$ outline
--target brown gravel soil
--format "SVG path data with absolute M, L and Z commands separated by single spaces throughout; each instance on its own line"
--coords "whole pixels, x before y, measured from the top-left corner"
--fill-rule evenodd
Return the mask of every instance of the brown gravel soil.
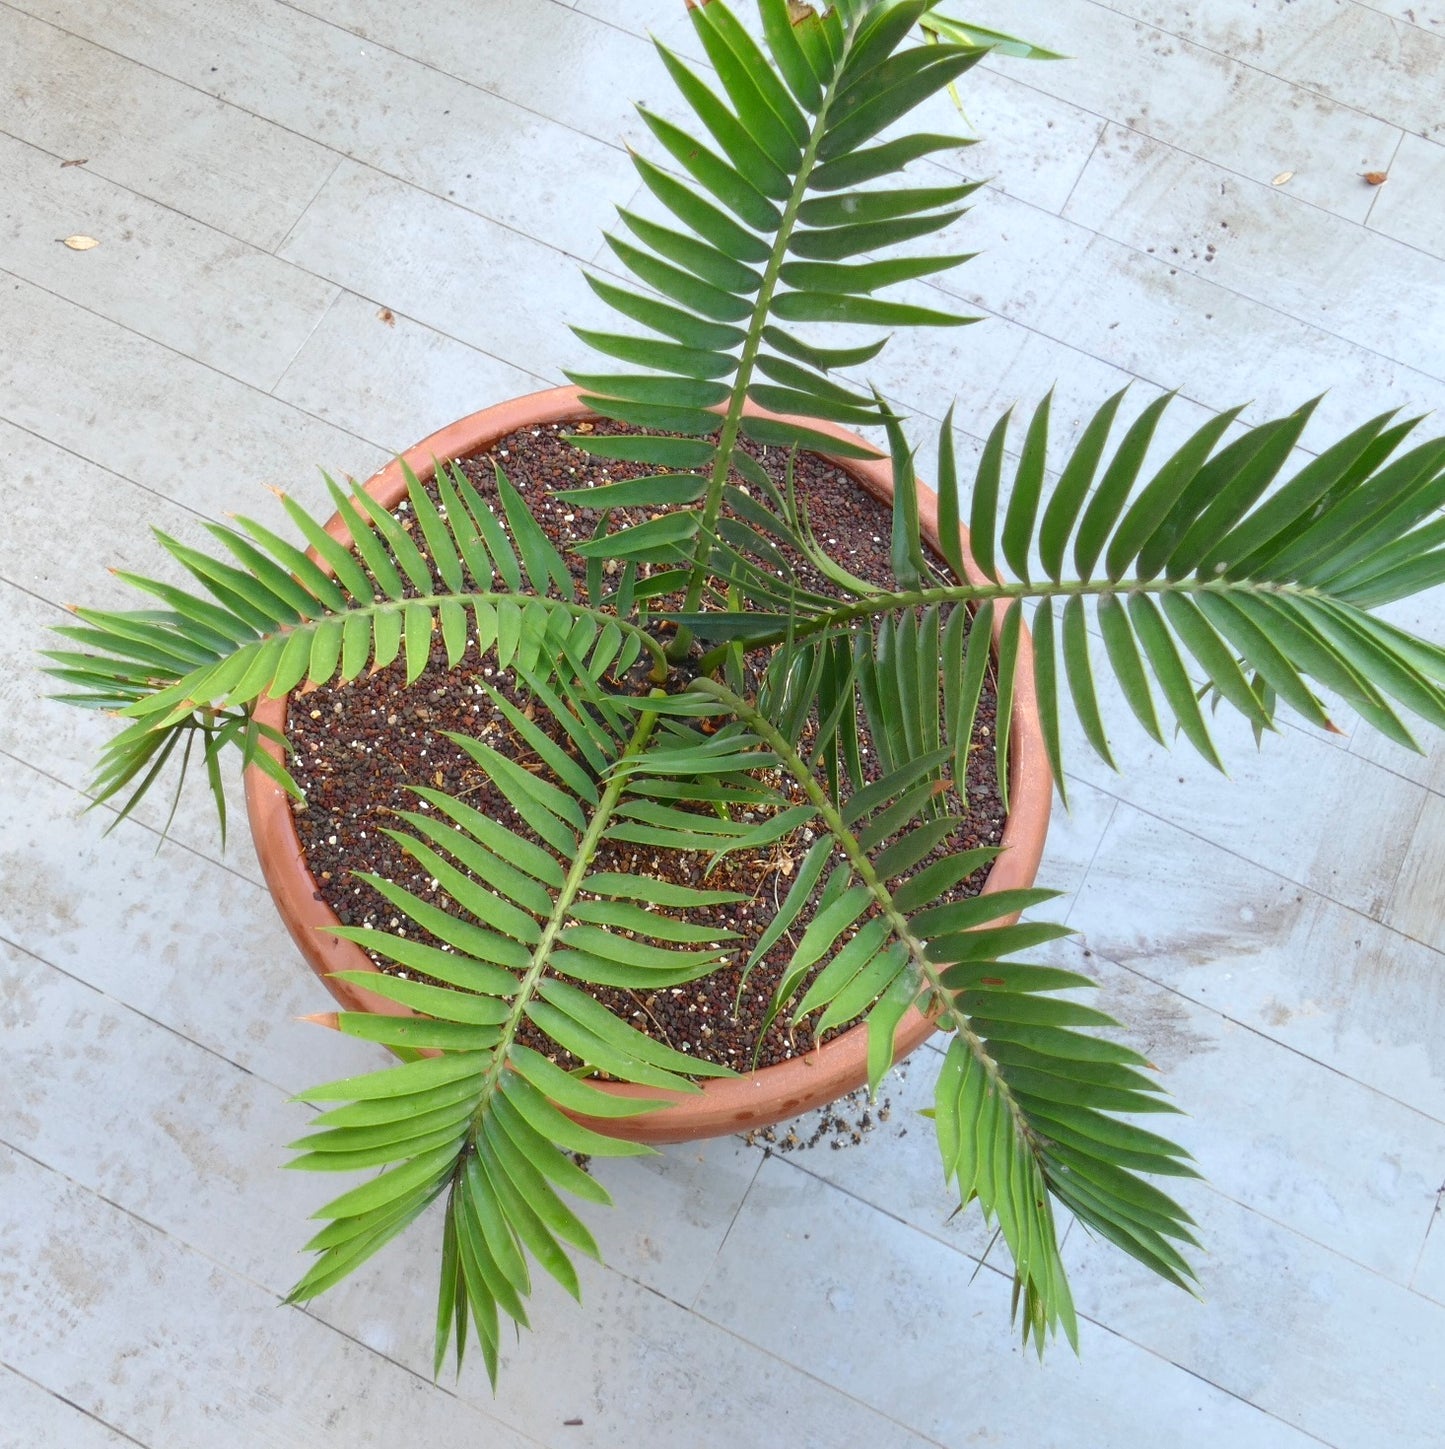
M 427 670 L 407 689 L 403 661 L 347 684 L 291 696 L 288 721 L 293 773 L 306 799 L 292 808 L 305 856 L 323 897 L 343 923 L 403 934 L 436 945 L 354 872 L 367 870 L 451 911 L 457 910 L 426 872 L 384 832 L 399 827 L 394 811 L 425 809 L 411 789 L 420 783 L 454 794 L 521 834 L 530 834 L 482 772 L 444 732 L 468 733 L 542 771 L 486 694 L 486 684 L 525 708 L 527 700 L 497 667 L 494 653 L 478 656 L 473 642 L 457 667 L 450 670 L 438 635 Z M 758 1027 L 791 954 L 787 935 L 745 981 L 742 967 L 788 889 L 790 877 L 813 841 L 807 829 L 772 846 L 734 851 L 706 876 L 707 887 L 741 893 L 743 902 L 691 914 L 690 919 L 734 933 L 724 967 L 694 983 L 651 993 L 592 987 L 592 995 L 642 1031 L 694 1056 L 742 1069 L 771 1064 L 810 1051 L 815 1044 L 808 1022 L 791 1027 L 784 1012 L 758 1041 Z M 461 461 L 464 472 L 484 496 L 495 500 L 494 465 L 499 464 L 560 550 L 592 536 L 597 515 L 553 497 L 553 490 L 600 484 L 654 471 L 644 466 L 593 458 L 563 439 L 578 426 L 551 424 L 511 434 L 489 451 Z M 890 513 L 826 460 L 805 455 L 796 462 L 795 481 L 818 536 L 854 575 L 888 585 Z M 999 843 L 1005 821 L 995 777 L 992 693 L 987 690 L 976 721 L 965 802 L 950 795 L 947 805 L 965 821 L 941 852 Z M 702 884 L 702 861 L 644 847 L 605 844 L 596 868 Z M 748 447 L 780 484 L 786 463 L 783 450 Z M 836 590 L 800 568 L 801 581 L 822 593 Z M 986 873 L 980 870 L 957 894 L 977 894 Z M 374 952 L 368 952 L 380 969 L 408 974 Z M 648 515 L 618 510 L 614 527 Z M 530 1043 L 565 1060 L 539 1033 Z M 626 431 L 609 422 L 597 422 L 596 432 Z M 408 526 L 408 504 L 402 503 L 396 516 Z M 579 581 L 586 575 L 581 559 L 573 561 Z M 537 709 L 537 724 L 547 727 L 546 710 Z
M 867 1087 L 860 1087 L 833 1102 L 790 1121 L 751 1130 L 741 1135 L 748 1145 L 762 1148 L 764 1157 L 810 1151 L 827 1147 L 836 1151 L 861 1146 L 875 1133 L 900 1137 L 908 1135 L 908 1120 L 899 1122 L 890 1092 L 904 1080 L 914 1059 L 910 1057 L 900 1061 L 890 1070 L 876 1097 L 870 1097 Z

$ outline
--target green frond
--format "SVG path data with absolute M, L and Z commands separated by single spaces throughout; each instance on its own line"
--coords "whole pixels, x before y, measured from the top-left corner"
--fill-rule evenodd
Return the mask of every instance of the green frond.
M 844 458 L 871 459 L 878 456 L 877 451 L 869 447 L 856 445 L 805 425 L 749 415 L 741 419 L 740 428 L 742 434 L 764 444 L 781 448 L 820 452 L 825 451 Z
M 711 680 L 697 680 L 690 690 L 738 712 L 749 734 L 776 756 L 814 808 L 818 834 L 749 965 L 793 932 L 792 956 L 768 1011 L 768 1019 L 789 1008 L 794 1022 L 813 1016 L 817 1033 L 864 1015 L 868 1021 L 869 1075 L 874 1090 L 894 1058 L 894 1030 L 909 1005 L 930 1006 L 953 1036 L 938 1083 L 933 1111 L 945 1172 L 965 1204 L 977 1198 L 987 1219 L 996 1219 L 1012 1255 L 1028 1331 L 1042 1337 L 1059 1328 L 1077 1345 L 1077 1324 L 1060 1256 L 1051 1200 L 1057 1200 L 1175 1282 L 1187 1283 L 1191 1272 L 1170 1241 L 1190 1242 L 1186 1215 L 1138 1174 L 1191 1175 L 1182 1149 L 1117 1118 L 1170 1109 L 1138 1054 L 1094 1033 L 1117 1025 L 1112 1018 L 1063 994 L 1094 984 L 1076 972 L 1019 962 L 1016 954 L 1069 933 L 1056 925 L 1015 920 L 1055 894 L 1039 889 L 1002 890 L 976 897 L 956 894 L 963 881 L 998 851 L 946 848 L 959 822 L 934 818 L 937 789 L 930 775 L 953 756 L 947 747 L 921 754 L 915 738 L 892 771 L 832 802 L 762 704 L 752 705 Z M 805 991 L 800 984 L 821 965 Z
M 846 261 L 935 233 L 955 221 L 972 184 L 886 188 L 857 198 L 830 193 L 864 179 L 885 179 L 957 138 L 903 136 L 874 146 L 866 145 L 987 53 L 977 47 L 909 42 L 918 18 L 931 7 L 912 1 L 836 6 L 821 14 L 765 3 L 761 8 L 764 45 L 754 41 L 722 0 L 691 9 L 693 25 L 718 78 L 716 88 L 663 45 L 657 48 L 692 117 L 682 126 L 642 109 L 643 120 L 680 175 L 636 156 L 639 178 L 668 215 L 665 225 L 625 209 L 621 215 L 631 239 L 607 238 L 619 263 L 660 300 L 590 278 L 594 289 L 646 335 L 578 331 L 580 337 L 610 358 L 673 380 L 718 380 L 727 396 L 701 406 L 668 389 L 646 398 L 633 376 L 587 375 L 587 402 L 605 415 L 648 430 L 717 439 L 715 443 L 587 437 L 575 441 L 599 455 L 708 472 L 691 558 L 686 614 L 699 606 L 727 482 L 743 436 L 774 446 L 854 452 L 813 428 L 742 416 L 746 399 L 772 411 L 862 426 L 880 420 L 875 400 L 824 380 L 823 372 L 873 357 L 886 340 L 832 351 L 777 327 L 777 322 L 866 326 L 959 325 L 974 318 L 876 296 L 877 290 L 955 265 L 962 257 Z
M 1308 681 L 1333 689 L 1394 741 L 1414 745 L 1389 700 L 1436 721 L 1442 701 L 1436 685 L 1420 680 L 1390 652 L 1359 643 L 1369 627 L 1358 604 L 1329 587 L 1372 553 L 1388 549 L 1389 566 L 1428 555 L 1439 529 L 1433 517 L 1445 501 L 1445 442 L 1436 440 L 1389 461 L 1409 427 L 1386 430 L 1387 417 L 1377 418 L 1310 460 L 1282 487 L 1277 480 L 1316 403 L 1225 440 L 1239 410 L 1211 419 L 1144 478 L 1144 457 L 1168 398 L 1147 406 L 1109 458 L 1105 441 L 1119 401 L 1112 398 L 1089 425 L 1050 497 L 1039 489 L 1048 416 L 1042 409 L 1030 427 L 1001 538 L 1006 560 L 1024 584 L 1000 592 L 1040 597 L 1035 643 L 1049 739 L 1056 753 L 1065 689 L 1091 748 L 1111 763 L 1090 636 L 1097 629 L 1115 683 L 1147 734 L 1162 739 L 1159 705 L 1207 759 L 1218 759 L 1198 698 L 1200 686 L 1239 709 L 1258 731 L 1272 728 L 1272 716 L 1248 675 L 1263 677 L 1277 695 L 1320 725 L 1329 721 Z M 998 446 L 986 453 L 972 516 L 974 553 L 991 566 L 996 526 L 988 500 L 998 491 Z M 1053 583 L 1029 587 L 1028 555 L 1039 505 L 1038 550 Z M 1078 577 L 1065 580 L 1061 563 L 1071 539 Z M 1049 596 L 1063 603 L 1061 630 L 1053 629 Z M 1102 462 L 1103 475 L 1087 504 L 1086 493 Z
M 122 809 L 129 814 L 177 756 L 176 747 L 197 737 L 219 811 L 224 801 L 214 769 L 221 746 L 239 746 L 244 764 L 256 764 L 295 793 L 285 768 L 261 748 L 263 735 L 248 722 L 256 702 L 300 686 L 350 680 L 404 656 L 408 683 L 422 673 L 438 636 L 452 667 L 473 647 L 547 687 L 561 660 L 565 665 L 554 692 L 595 719 L 608 713 L 598 682 L 614 664 L 626 669 L 645 648 L 661 664 L 662 650 L 638 624 L 578 601 L 569 569 L 505 476 L 498 474 L 499 514 L 453 464 L 437 474 L 440 508 L 408 469 L 408 503 L 427 547 L 425 552 L 394 517 L 364 493 L 349 497 L 333 482 L 328 488 L 356 548 L 354 554 L 335 541 L 288 498 L 283 503 L 319 556 L 319 564 L 260 524 L 241 518 L 234 527 L 209 526 L 230 563 L 158 534 L 162 547 L 192 576 L 195 592 L 136 575 L 128 581 L 167 604 L 165 610 L 77 611 L 81 624 L 61 626 L 56 633 L 79 648 L 50 651 L 49 672 L 69 688 L 72 702 L 115 712 L 128 724 L 103 750 L 92 786 L 99 802 L 130 791 Z
M 1010 57 L 1037 60 L 1057 60 L 1066 58 L 1061 54 L 1024 39 L 970 22 L 929 12 L 920 23 L 925 31 L 960 43 L 984 47 Z
M 868 295 L 882 287 L 933 275 L 953 268 L 973 258 L 973 253 L 956 253 L 934 256 L 870 261 L 850 264 L 828 261 L 786 261 L 780 269 L 780 280 L 795 290 Z
M 810 190 L 822 192 L 842 191 L 893 175 L 912 161 L 973 144 L 972 140 L 957 135 L 937 133 L 920 133 L 884 142 L 835 159 L 819 167 L 810 180 Z
M 777 327 L 768 324 L 762 331 L 762 340 L 780 354 L 803 363 L 821 373 L 826 373 L 834 369 L 860 366 L 879 354 L 887 343 L 887 337 L 871 343 L 849 348 L 825 348 L 812 345 Z
M 1221 765 L 1201 697 L 1228 702 L 1260 733 L 1273 728 L 1276 699 L 1323 728 L 1331 721 L 1311 682 L 1337 693 L 1388 739 L 1415 748 L 1398 705 L 1437 724 L 1445 704 L 1433 647 L 1398 630 L 1386 639 L 1365 606 L 1445 575 L 1445 438 L 1397 451 L 1416 425 L 1378 417 L 1320 452 L 1283 483 L 1281 474 L 1317 404 L 1253 427 L 1240 428 L 1237 408 L 1210 420 L 1160 461 L 1149 463 L 1151 445 L 1171 397 L 1157 397 L 1110 443 L 1122 396 L 1116 394 L 1087 422 L 1051 487 L 1048 481 L 1049 398 L 1033 412 L 1009 486 L 1005 481 L 1008 415 L 988 433 L 970 489 L 958 477 L 949 419 L 939 438 L 939 527 L 944 557 L 958 581 L 965 567 L 956 527 L 967 516 L 970 550 L 985 583 L 938 582 L 916 546 L 911 458 L 890 421 L 896 491 L 892 586 L 821 604 L 783 585 L 767 596 L 777 611 L 717 621 L 690 613 L 672 617 L 708 638 L 746 646 L 790 640 L 792 650 L 848 637 L 858 664 L 851 684 L 869 717 L 884 765 L 928 748 L 936 734 L 964 749 L 988 672 L 987 631 L 1002 617 L 993 670 L 999 788 L 1007 799 L 1011 720 L 1023 638 L 1023 605 L 1031 602 L 1032 664 L 1045 744 L 1061 787 L 1065 714 L 1070 712 L 1093 751 L 1112 765 L 1113 695 L 1156 741 L 1176 729 L 1211 763 Z M 837 755 L 838 741 L 825 736 L 821 753 Z M 958 757 L 955 776 L 966 779 L 966 759 Z
M 688 831 L 675 816 L 710 825 L 717 817 L 693 815 L 648 799 L 647 788 L 691 767 L 690 751 L 705 750 L 722 780 L 746 781 L 761 752 L 736 734 L 719 742 L 671 724 L 663 730 L 656 771 L 648 747 L 658 719 L 646 713 L 626 734 L 601 734 L 609 747 L 600 779 L 569 769 L 533 774 L 478 741 L 457 738 L 525 827 L 526 833 L 437 790 L 417 791 L 432 810 L 401 814 L 411 832 L 390 832 L 427 872 L 435 894 L 427 899 L 376 877 L 365 878 L 408 918 L 407 934 L 339 927 L 336 933 L 431 979 L 352 972 L 343 978 L 395 1003 L 404 1014 L 338 1013 L 339 1031 L 410 1053 L 437 1053 L 394 1069 L 311 1089 L 305 1099 L 345 1104 L 324 1112 L 296 1144 L 293 1167 L 330 1172 L 382 1167 L 382 1173 L 334 1200 L 317 1215 L 329 1223 L 309 1244 L 320 1255 L 291 1295 L 296 1302 L 314 1296 L 360 1264 L 444 1192 L 448 1202 L 437 1318 L 437 1364 L 454 1342 L 459 1360 L 471 1324 L 493 1373 L 500 1316 L 525 1325 L 533 1262 L 576 1294 L 572 1250 L 597 1255 L 594 1241 L 558 1191 L 601 1202 L 607 1195 L 565 1155 L 570 1152 L 617 1154 L 647 1150 L 594 1133 L 564 1113 L 613 1118 L 659 1109 L 663 1102 L 613 1097 L 522 1043 L 516 1034 L 528 1022 L 586 1072 L 672 1092 L 696 1092 L 696 1077 L 732 1074 L 650 1038 L 597 1002 L 587 987 L 658 988 L 688 981 L 717 968 L 729 935 L 669 914 L 678 907 L 736 899 L 736 895 L 598 871 L 592 865 L 598 845 L 661 810 L 674 848 L 716 851 L 718 831 Z M 415 940 L 417 927 L 442 944 Z
M 805 226 L 815 228 L 846 228 L 859 224 L 871 224 L 915 216 L 953 206 L 974 193 L 982 183 L 966 182 L 946 186 L 881 189 L 842 196 L 831 194 L 810 198 L 799 208 L 799 221 Z
M 1015 962 L 1020 927 L 989 925 L 1012 907 L 1028 907 L 1043 893 L 1029 891 L 1011 900 L 987 897 L 926 910 L 911 917 L 915 930 L 930 937 L 930 955 L 945 958 L 959 954 L 961 924 L 971 935 L 965 960 L 945 967 L 938 976 L 944 1023 L 955 1030 L 936 1089 L 934 1114 L 946 1176 L 956 1181 L 962 1202 L 978 1197 L 986 1217 L 995 1216 L 1013 1257 L 1017 1281 L 1035 1304 L 1035 1330 L 1060 1328 L 1076 1343 L 1072 1304 L 1058 1257 L 1050 1197 L 1178 1285 L 1188 1287 L 1194 1274 L 1169 1239 L 1192 1245 L 1188 1215 L 1141 1175 L 1195 1176 L 1182 1148 L 1118 1118 L 1172 1110 L 1156 1083 L 1138 1070 L 1144 1059 L 1092 1031 L 1117 1025 L 1111 1017 L 1056 994 L 1094 985 L 1076 973 Z M 940 939 L 953 949 L 939 952 Z

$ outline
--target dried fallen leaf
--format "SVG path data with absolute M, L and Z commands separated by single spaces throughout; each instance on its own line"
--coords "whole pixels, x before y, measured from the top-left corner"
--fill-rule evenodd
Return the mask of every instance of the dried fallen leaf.
M 70 159 L 66 160 L 61 163 L 61 169 L 84 165 L 88 163 L 88 158 L 81 158 L 77 159 Z
M 1379 186 L 1384 184 L 1388 179 L 1388 175 L 1386 172 L 1374 171 L 1361 174 L 1363 178 L 1370 186 Z
M 1291 171 L 1286 171 L 1280 173 L 1273 178 L 1272 185 L 1277 186 L 1283 185 L 1290 181 L 1295 174 Z
M 60 240 L 71 250 L 82 251 L 88 250 L 100 245 L 95 238 L 83 235 L 73 235 Z
M 395 326 L 395 317 L 392 311 L 388 308 L 383 307 L 377 314 L 378 318 L 384 323 L 389 326 Z

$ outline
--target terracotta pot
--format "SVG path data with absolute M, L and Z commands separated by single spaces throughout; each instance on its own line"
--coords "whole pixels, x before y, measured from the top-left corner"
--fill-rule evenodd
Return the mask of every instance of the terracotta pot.
M 866 1081 L 866 1029 L 860 1025 L 804 1056 L 733 1079 L 708 1080 L 699 1094 L 676 1094 L 608 1082 L 606 1090 L 627 1095 L 675 1098 L 669 1110 L 621 1120 L 582 1119 L 597 1130 L 645 1142 L 677 1142 L 729 1134 L 776 1123 L 841 1097 Z M 331 972 L 376 970 L 361 946 L 327 933 L 339 920 L 322 899 L 304 858 L 287 796 L 260 769 L 252 767 L 245 776 L 247 807 L 260 864 L 282 918 L 309 964 L 345 1009 L 412 1014 L 383 997 L 332 978 Z M 1012 729 L 1011 808 L 1003 834 L 1004 851 L 990 872 L 984 892 L 1025 887 L 1033 882 L 1043 850 L 1053 787 L 1038 718 L 1030 652 L 1020 652 Z M 406 452 L 403 460 L 424 481 L 433 474 L 435 461 L 456 459 L 487 448 L 515 429 L 590 418 L 575 389 L 558 387 L 483 410 L 436 433 Z M 835 460 L 866 492 L 891 502 L 891 469 L 888 461 Z M 366 483 L 366 491 L 390 509 L 406 495 L 401 463 L 394 461 Z M 911 1052 L 934 1031 L 932 1023 L 916 1010 L 909 1010 L 895 1034 L 898 1056 Z M 920 513 L 924 537 L 937 546 L 937 512 L 933 493 L 920 489 Z M 287 700 L 266 701 L 256 710 L 260 721 L 284 730 Z M 809 425 L 838 437 L 861 442 L 846 430 L 810 421 Z M 326 526 L 332 535 L 349 544 L 349 533 L 335 517 Z

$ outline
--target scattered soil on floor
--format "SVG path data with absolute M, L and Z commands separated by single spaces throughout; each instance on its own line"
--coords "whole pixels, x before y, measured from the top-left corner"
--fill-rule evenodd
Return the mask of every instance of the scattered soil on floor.
M 293 773 L 307 799 L 294 810 L 303 850 L 319 890 L 343 924 L 364 926 L 436 944 L 353 872 L 369 871 L 455 913 L 457 908 L 424 870 L 385 832 L 401 825 L 394 812 L 420 808 L 412 786 L 429 785 L 459 797 L 522 835 L 531 834 L 484 774 L 444 732 L 467 733 L 538 768 L 486 692 L 488 685 L 523 708 L 528 701 L 491 651 L 479 656 L 473 640 L 458 667 L 450 669 L 438 634 L 427 670 L 407 689 L 402 661 L 350 683 L 291 696 L 288 721 Z M 741 1069 L 778 1063 L 816 1045 L 808 1022 L 791 1027 L 784 1013 L 758 1039 L 766 1009 L 796 944 L 786 935 L 745 981 L 742 967 L 788 889 L 791 875 L 813 842 L 807 828 L 774 846 L 733 852 L 703 879 L 703 860 L 635 845 L 605 844 L 596 868 L 652 876 L 741 893 L 743 902 L 690 913 L 688 919 L 732 933 L 725 967 L 691 984 L 647 993 L 594 987 L 591 994 L 640 1030 L 696 1057 Z M 644 466 L 595 458 L 565 440 L 577 425 L 545 425 L 511 434 L 489 451 L 461 461 L 461 468 L 483 496 L 496 501 L 495 469 L 500 466 L 560 550 L 593 536 L 597 514 L 554 497 L 555 491 L 613 482 L 654 471 Z M 853 574 L 886 587 L 890 582 L 890 512 L 833 465 L 804 454 L 795 464 L 795 483 L 820 540 Z M 935 855 L 1000 842 L 1004 818 L 995 778 L 993 694 L 987 690 L 978 713 L 964 803 L 950 792 L 947 804 L 964 822 Z M 779 486 L 786 470 L 783 449 L 748 447 Z M 821 593 L 838 591 L 802 565 L 800 581 Z M 616 510 L 613 528 L 651 516 L 642 510 Z M 975 895 L 985 878 L 981 870 L 954 894 Z M 565 1063 L 554 1045 L 536 1033 L 529 1042 Z M 373 951 L 371 957 L 383 970 L 409 974 Z M 627 431 L 612 423 L 597 422 L 596 433 Z M 579 584 L 586 577 L 583 560 L 571 560 Z M 548 712 L 538 708 L 535 721 L 547 728 Z M 395 515 L 410 528 L 408 504 Z

